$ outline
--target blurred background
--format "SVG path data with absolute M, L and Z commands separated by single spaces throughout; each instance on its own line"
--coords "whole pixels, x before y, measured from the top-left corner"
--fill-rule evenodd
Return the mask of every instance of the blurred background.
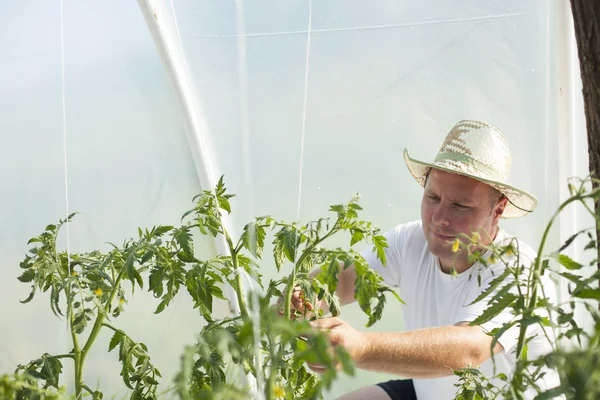
M 478 119 L 497 125 L 510 141 L 513 157 L 511 183 L 535 194 L 541 201 L 536 212 L 522 219 L 502 222 L 505 229 L 536 247 L 546 223 L 565 194 L 567 176 L 587 176 L 587 149 L 578 65 L 567 0 L 459 0 L 381 0 L 370 2 L 351 0 L 271 0 L 73 1 L 2 1 L 0 20 L 0 166 L 3 181 L 0 202 L 0 373 L 7 373 L 44 353 L 63 353 L 70 350 L 66 324 L 49 313 L 48 296 L 38 294 L 33 302 L 22 306 L 30 287 L 17 281 L 20 262 L 29 248 L 25 243 L 69 212 L 81 212 L 70 226 L 69 245 L 71 252 L 90 251 L 137 235 L 137 227 L 176 223 L 192 203 L 191 198 L 224 174 L 227 187 L 234 194 L 230 224 L 235 236 L 252 217 L 267 213 L 288 221 L 305 221 L 326 216 L 329 205 L 348 201 L 353 194 L 361 193 L 362 216 L 385 231 L 399 223 L 419 219 L 421 188 L 413 181 L 401 157 L 404 147 L 416 158 L 432 160 L 448 130 L 460 119 Z M 167 384 L 178 369 L 183 346 L 192 343 L 203 322 L 186 295 L 180 295 L 163 314 L 153 315 L 158 302 L 148 292 L 131 299 L 118 323 L 133 339 L 144 342 Z M 87 381 L 99 384 L 105 395 L 124 396 L 116 353 L 106 353 L 110 336 L 101 336 L 87 366 Z M 391 377 L 361 371 L 337 382 L 326 398 Z M 552 233 L 551 249 L 588 222 L 573 209 Z M 390 297 L 383 318 L 372 330 L 402 330 L 400 305 Z M 216 255 L 216 245 L 210 238 L 197 238 L 196 256 L 204 260 Z M 368 319 L 355 306 L 342 310 L 342 317 L 362 330 Z M 267 279 L 275 276 L 274 262 L 268 259 L 262 272 Z M 216 307 L 223 316 L 229 311 L 225 301 Z M 65 248 L 68 240 L 63 234 L 60 245 Z

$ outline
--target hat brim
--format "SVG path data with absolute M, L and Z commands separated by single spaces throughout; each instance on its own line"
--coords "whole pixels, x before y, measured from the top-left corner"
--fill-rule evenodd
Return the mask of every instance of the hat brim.
M 433 163 L 427 163 L 410 157 L 407 149 L 404 149 L 403 157 L 410 173 L 421 186 L 424 186 L 427 174 L 431 168 L 438 169 L 447 172 L 466 176 L 484 183 L 494 188 L 502 193 L 508 200 L 507 205 L 503 213 L 502 218 L 518 218 L 527 215 L 535 209 L 538 203 L 537 198 L 531 194 L 515 187 L 507 184 L 487 177 L 483 174 L 477 175 L 466 173 L 455 169 L 449 168 Z

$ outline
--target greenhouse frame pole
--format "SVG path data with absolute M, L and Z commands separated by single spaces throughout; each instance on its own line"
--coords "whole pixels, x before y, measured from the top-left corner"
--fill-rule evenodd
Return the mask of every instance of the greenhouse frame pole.
M 214 188 L 216 181 L 214 174 L 216 166 L 210 157 L 211 151 L 207 137 L 208 131 L 201 109 L 201 103 L 194 92 L 190 73 L 188 68 L 178 32 L 174 24 L 175 16 L 171 11 L 170 3 L 153 0 L 137 0 L 162 62 L 166 69 L 184 118 L 186 133 L 201 188 L 206 191 Z M 226 285 L 227 296 L 232 314 L 239 315 L 240 311 L 235 291 L 230 285 Z M 229 255 L 229 250 L 225 237 L 218 234 L 215 238 L 216 248 L 219 254 Z M 223 214 L 223 223 L 228 228 L 230 224 L 228 216 Z
M 559 201 L 563 202 L 571 196 L 567 184 L 569 178 L 580 176 L 588 171 L 581 171 L 578 166 L 578 161 L 582 154 L 588 154 L 585 150 L 587 142 L 585 120 L 580 73 L 580 68 L 571 5 L 569 0 L 554 0 L 554 10 L 556 29 L 554 37 L 556 41 L 557 79 L 558 100 L 557 121 L 558 129 Z M 560 234 L 560 243 L 563 243 L 582 228 L 582 216 L 576 207 L 569 207 L 559 215 Z M 579 324 L 587 330 L 593 329 L 594 322 L 589 313 L 576 309 L 575 317 Z M 575 246 L 571 246 L 561 252 L 578 261 L 583 258 L 583 251 Z M 559 301 L 566 301 L 571 297 L 566 283 L 558 287 Z

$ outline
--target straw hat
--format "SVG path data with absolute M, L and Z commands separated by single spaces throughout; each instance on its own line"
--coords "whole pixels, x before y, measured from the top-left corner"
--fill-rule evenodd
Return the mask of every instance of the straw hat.
M 505 137 L 499 129 L 484 122 L 468 120 L 458 122 L 448 134 L 433 163 L 428 163 L 411 158 L 406 148 L 404 152 L 404 159 L 409 170 L 418 183 L 424 186 L 427 173 L 433 168 L 470 177 L 485 183 L 499 191 L 507 197 L 508 202 L 503 214 L 503 218 L 516 218 L 526 215 L 534 210 L 539 202 L 532 194 L 507 184 L 511 162 L 511 157 L 509 145 Z

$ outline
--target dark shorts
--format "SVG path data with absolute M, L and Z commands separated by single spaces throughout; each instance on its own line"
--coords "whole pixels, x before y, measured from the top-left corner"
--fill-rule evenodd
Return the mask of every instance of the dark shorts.
M 413 383 L 412 379 L 407 379 L 405 380 L 392 380 L 385 382 L 379 383 L 376 385 L 380 387 L 390 396 L 391 400 L 417 400 L 416 394 Z

